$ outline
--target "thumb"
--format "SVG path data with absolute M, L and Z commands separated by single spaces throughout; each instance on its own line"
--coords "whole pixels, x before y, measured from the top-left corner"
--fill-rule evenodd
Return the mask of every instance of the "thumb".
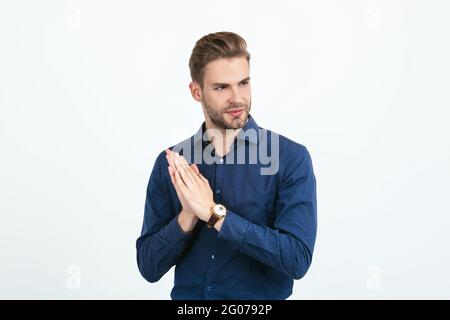
M 191 165 L 191 166 L 196 173 L 199 174 L 200 174 L 199 170 L 196 164 L 194 163 L 192 164 Z
M 209 186 L 209 182 L 200 172 L 196 164 L 194 163 L 192 164 L 191 165 L 191 166 L 196 173 L 199 178 L 205 183 Z

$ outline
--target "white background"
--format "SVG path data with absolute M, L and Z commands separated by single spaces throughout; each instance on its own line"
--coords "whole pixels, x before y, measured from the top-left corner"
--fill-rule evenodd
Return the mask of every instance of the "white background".
M 190 97 L 188 59 L 196 40 L 209 32 L 234 31 L 246 38 L 250 52 L 253 101 L 252 113 L 259 125 L 304 144 L 311 152 L 317 181 L 319 229 L 312 266 L 304 278 L 295 282 L 293 299 L 345 299 L 450 298 L 450 206 L 448 198 L 450 187 L 449 109 L 450 105 L 450 5 L 448 1 L 223 1 L 1 1 L 0 7 L 0 298 L 51 299 L 168 299 L 173 282 L 173 268 L 156 284 L 147 283 L 137 271 L 135 241 L 141 230 L 147 181 L 157 153 L 194 134 L 204 119 L 200 105 Z

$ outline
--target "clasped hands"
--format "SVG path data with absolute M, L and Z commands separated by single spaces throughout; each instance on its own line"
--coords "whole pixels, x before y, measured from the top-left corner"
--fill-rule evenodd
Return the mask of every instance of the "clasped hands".
M 166 156 L 169 165 L 168 169 L 171 180 L 183 208 L 178 220 L 184 232 L 191 231 L 198 219 L 208 222 L 211 215 L 210 209 L 215 205 L 212 190 L 207 179 L 200 173 L 196 163 L 189 165 L 185 158 L 177 153 L 167 149 Z

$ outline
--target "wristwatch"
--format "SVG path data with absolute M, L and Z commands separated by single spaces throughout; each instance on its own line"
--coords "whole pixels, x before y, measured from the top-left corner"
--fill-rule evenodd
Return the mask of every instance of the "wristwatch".
M 222 204 L 217 204 L 211 207 L 211 216 L 208 222 L 207 223 L 208 228 L 213 228 L 217 221 L 224 218 L 226 215 L 227 210 L 226 209 Z

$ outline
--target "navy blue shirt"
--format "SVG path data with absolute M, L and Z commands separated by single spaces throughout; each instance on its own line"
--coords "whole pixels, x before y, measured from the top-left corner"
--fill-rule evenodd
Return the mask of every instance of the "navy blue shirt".
M 216 156 L 213 147 L 211 154 L 215 162 L 198 161 L 198 151 L 203 152 L 213 145 L 203 138 L 205 121 L 195 135 L 170 149 L 179 152 L 191 163 L 196 162 L 201 174 L 207 178 L 213 191 L 215 203 L 223 204 L 228 210 L 220 231 L 209 229 L 204 221 L 199 220 L 193 230 L 188 233 L 183 232 L 177 220 L 182 207 L 169 176 L 167 159 L 163 150 L 157 157 L 148 183 L 142 232 L 136 243 L 138 268 L 145 279 L 150 282 L 157 282 L 172 266 L 176 266 L 174 284 L 171 294 L 171 299 L 285 299 L 292 294 L 293 280 L 302 278 L 311 264 L 317 228 L 316 183 L 311 158 L 306 147 L 272 131 L 260 128 L 250 114 L 247 123 L 234 140 L 229 152 L 223 157 Z M 244 151 L 248 157 L 244 164 L 238 161 L 238 151 Z M 250 152 L 254 155 L 257 150 L 257 161 L 250 161 Z M 257 131 L 257 135 L 246 134 L 252 130 Z

